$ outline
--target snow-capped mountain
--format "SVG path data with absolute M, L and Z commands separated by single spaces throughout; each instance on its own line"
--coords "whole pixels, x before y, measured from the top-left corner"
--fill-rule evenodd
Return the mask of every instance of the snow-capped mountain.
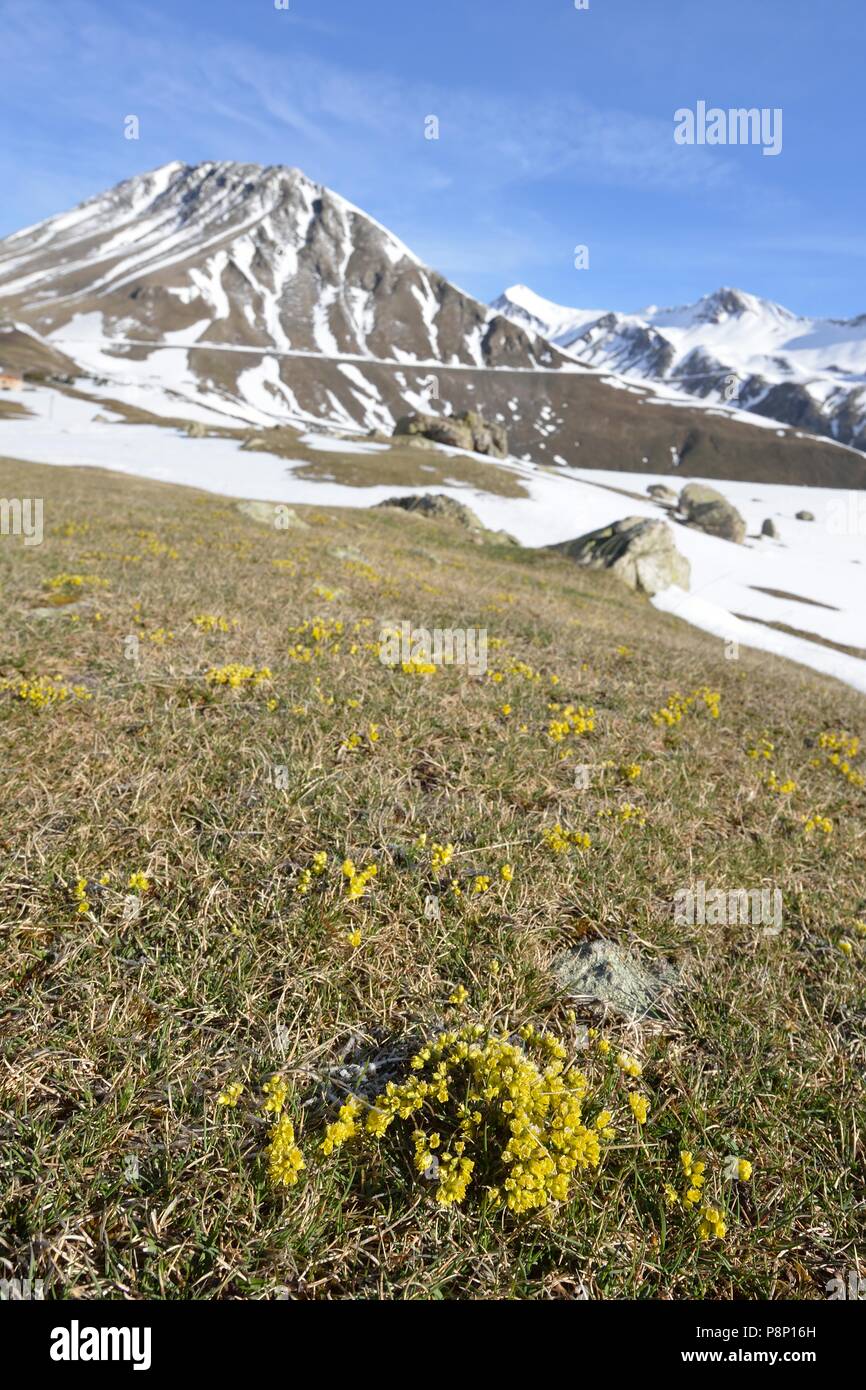
M 235 346 L 483 366 L 510 362 L 516 366 L 551 365 L 554 357 L 546 343 L 537 343 L 424 266 L 393 234 L 344 199 L 291 168 L 219 163 L 190 166 L 174 163 L 121 184 L 72 211 L 0 241 L 0 297 L 10 309 L 40 331 L 71 340 L 76 326 L 96 312 L 102 315 L 102 332 L 106 338 Z
M 295 168 L 211 162 L 192 166 L 174 163 L 130 179 L 74 208 L 0 241 L 0 348 L 6 365 L 36 377 L 83 375 L 79 389 L 150 416 L 241 426 L 298 426 L 391 434 L 399 417 L 418 409 L 447 415 L 475 408 L 507 429 L 512 455 L 541 464 L 669 473 L 686 464 L 693 474 L 818 485 L 866 487 L 864 456 L 800 431 L 779 430 L 726 409 L 712 410 L 575 360 L 574 337 L 595 333 L 602 318 L 566 310 L 554 324 L 543 301 L 527 296 L 506 315 L 472 298 L 422 262 L 383 225 Z
M 866 314 L 846 320 L 802 318 L 776 303 L 726 287 L 692 304 L 676 308 L 649 307 L 632 314 L 573 309 L 553 304 L 519 284 L 505 291 L 492 306 L 522 326 L 549 339 L 580 362 L 650 382 L 661 382 L 684 394 L 732 406 L 866 450 Z

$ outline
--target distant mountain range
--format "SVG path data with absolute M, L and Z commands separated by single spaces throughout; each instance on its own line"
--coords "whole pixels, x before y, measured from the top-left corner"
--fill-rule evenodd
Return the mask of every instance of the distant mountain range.
M 31 373 L 86 375 L 106 394 L 159 415 L 184 418 L 202 408 L 228 421 L 390 433 L 398 417 L 418 408 L 448 414 L 474 407 L 507 427 L 513 455 L 552 465 L 844 486 L 866 487 L 866 457 L 839 444 L 865 441 L 857 417 L 855 343 L 866 357 L 866 326 L 840 325 L 836 352 L 829 350 L 830 333 L 812 325 L 812 358 L 800 319 L 729 291 L 686 310 L 632 317 L 556 308 L 525 290 L 509 290 L 493 307 L 482 304 L 427 267 L 384 226 L 294 168 L 210 162 L 192 166 L 174 163 L 126 181 L 77 207 L 0 241 L 0 363 Z M 749 367 L 740 395 L 752 417 L 720 401 L 720 375 Z M 775 387 L 802 402 L 802 417 L 771 413 L 769 395 Z M 820 404 L 802 376 L 818 368 L 828 387 Z M 838 383 L 847 374 L 848 425 Z M 780 381 L 767 377 L 771 358 Z
M 802 318 L 776 303 L 734 289 L 722 288 L 690 305 L 666 309 L 652 306 L 633 314 L 567 308 L 545 300 L 521 284 L 507 290 L 491 306 L 527 331 L 547 338 L 561 350 L 588 366 L 614 371 L 643 382 L 664 383 L 680 394 L 735 407 L 866 450 L 866 314 L 844 320 Z

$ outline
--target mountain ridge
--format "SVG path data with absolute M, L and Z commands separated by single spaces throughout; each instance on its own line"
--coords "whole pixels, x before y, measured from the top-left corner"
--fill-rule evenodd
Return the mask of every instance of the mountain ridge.
M 237 424 L 391 433 L 401 416 L 419 410 L 447 415 L 475 409 L 506 428 L 514 456 L 555 467 L 591 467 L 667 473 L 687 458 L 693 474 L 866 488 L 866 459 L 810 436 L 767 429 L 765 422 L 683 404 L 604 369 L 582 363 L 535 328 L 471 297 L 424 263 L 380 222 L 296 168 L 215 161 L 192 165 L 175 161 L 124 181 L 71 209 L 0 240 L 0 316 L 7 319 L 5 342 L 23 352 L 23 335 L 30 334 L 30 359 L 44 353 L 46 374 L 61 354 L 115 399 L 172 419 L 207 409 Z
M 552 341 L 561 350 L 587 366 L 617 371 L 637 381 L 667 385 L 682 394 L 728 405 L 830 438 L 863 451 L 866 447 L 866 313 L 846 319 L 810 319 L 774 302 L 726 285 L 690 304 L 661 308 L 653 304 L 634 313 L 572 309 L 545 300 L 523 285 L 511 286 L 493 302 L 498 311 Z

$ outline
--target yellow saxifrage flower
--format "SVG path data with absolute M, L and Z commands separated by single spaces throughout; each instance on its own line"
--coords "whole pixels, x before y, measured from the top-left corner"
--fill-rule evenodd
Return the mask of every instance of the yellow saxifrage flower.
M 434 872 L 438 873 L 450 863 L 455 852 L 455 848 L 453 844 L 442 845 L 436 842 L 434 842 L 431 848 L 431 867 Z
M 713 719 L 719 719 L 721 694 L 705 686 L 698 688 L 686 697 L 678 692 L 671 696 L 664 707 L 650 714 L 653 725 L 671 727 L 681 722 L 684 714 L 696 708 L 702 702 Z
M 645 1124 L 647 1119 L 649 1106 L 647 1100 L 637 1092 L 629 1092 L 628 1097 L 628 1103 L 636 1120 L 639 1125 Z
M 559 1041 L 526 1024 L 515 1043 L 506 1035 L 490 1035 L 480 1024 L 468 1024 L 458 1030 L 447 1031 L 422 1046 L 410 1060 L 411 1075 L 405 1082 L 388 1082 L 369 1104 L 354 1096 L 340 1108 L 337 1120 L 328 1125 L 320 1150 L 327 1156 L 350 1142 L 364 1147 L 377 1144 L 402 1120 L 411 1125 L 415 1170 L 436 1183 L 436 1201 L 445 1207 L 462 1203 L 475 1183 L 486 1200 L 519 1215 L 567 1199 L 579 1171 L 597 1167 L 611 1114 L 603 1111 L 587 1124 L 583 1110 L 588 1101 L 588 1082 L 581 1072 L 566 1066 L 567 1051 Z
M 273 1126 L 267 1152 L 270 1178 L 275 1185 L 294 1186 L 298 1181 L 300 1172 L 305 1166 L 305 1161 L 301 1150 L 296 1143 L 293 1123 L 285 1113 L 281 1113 Z
M 130 890 L 136 891 L 142 893 L 147 893 L 150 889 L 150 880 L 140 871 L 131 873 L 128 879 L 127 886 Z
M 31 678 L 7 679 L 0 680 L 0 691 L 11 692 L 18 699 L 35 709 L 41 709 L 59 704 L 71 698 L 89 701 L 93 697 L 84 685 L 78 684 L 67 686 L 58 675 L 54 678 L 44 675 Z
M 545 842 L 554 854 L 565 854 L 570 848 L 587 849 L 591 847 L 590 837 L 583 832 L 574 831 L 563 828 L 561 824 L 557 824 L 543 832 Z
M 217 1101 L 218 1105 L 230 1108 L 235 1108 L 241 1095 L 245 1092 L 243 1083 L 237 1082 L 233 1082 L 228 1085 L 225 1090 L 218 1096 Z

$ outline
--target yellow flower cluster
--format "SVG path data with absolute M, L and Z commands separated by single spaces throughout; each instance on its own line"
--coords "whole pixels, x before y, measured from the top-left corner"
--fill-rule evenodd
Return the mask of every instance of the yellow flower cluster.
M 80 878 L 77 882 L 73 891 L 73 895 L 78 904 L 77 911 L 80 914 L 86 914 L 91 908 L 91 902 L 88 896 L 88 883 L 86 879 Z
M 548 726 L 548 737 L 554 742 L 560 742 L 570 736 L 578 737 L 595 730 L 595 711 L 593 707 L 567 705 L 562 708 L 554 702 L 548 709 L 557 712 L 557 716 L 551 720 Z
M 206 673 L 205 678 L 210 685 L 224 686 L 235 689 L 240 688 L 255 688 L 272 680 L 272 674 L 270 669 L 266 667 L 258 670 L 252 666 L 231 663 L 221 667 L 210 667 Z
M 314 880 L 323 876 L 326 872 L 328 861 L 328 855 L 326 851 L 316 851 L 313 856 L 313 863 L 311 868 L 306 868 L 301 871 L 295 890 L 297 894 L 303 896 L 310 892 Z
M 233 1082 L 228 1085 L 224 1091 L 220 1093 L 217 1099 L 217 1105 L 235 1109 L 240 1098 L 244 1091 L 244 1085 L 240 1082 Z
M 438 873 L 450 863 L 453 857 L 456 848 L 451 843 L 444 845 L 434 842 L 431 848 L 431 867 L 434 872 Z
M 542 674 L 527 663 L 520 660 L 512 660 L 501 670 L 490 670 L 487 677 L 496 683 L 501 683 L 505 677 L 509 675 L 518 677 L 529 682 L 538 683 L 542 680 Z M 552 685 L 558 683 L 558 678 L 550 677 Z M 496 645 L 495 642 L 488 645 Z
M 610 808 L 602 808 L 597 813 L 597 818 L 615 819 L 621 824 L 633 823 L 640 827 L 645 826 L 647 819 L 647 812 L 631 802 L 626 802 L 616 809 Z
M 723 1239 L 727 1231 L 727 1227 L 719 1208 L 708 1204 L 702 1210 L 698 1227 L 699 1235 L 702 1240 L 708 1240 L 714 1238 Z
M 688 1185 L 683 1195 L 683 1202 L 687 1205 L 698 1205 L 702 1199 L 702 1190 L 705 1184 L 705 1162 L 694 1159 L 691 1151 L 681 1151 L 680 1157 L 683 1173 L 688 1181 Z
M 0 682 L 0 690 L 9 692 L 32 708 L 39 709 L 56 705 L 70 698 L 89 700 L 92 696 L 85 686 L 80 684 L 69 686 L 63 683 L 61 677 L 58 675 L 53 678 L 48 676 L 40 676 L 29 679 L 5 679 Z
M 672 695 L 662 709 L 651 713 L 651 718 L 654 725 L 671 727 L 681 722 L 683 715 L 703 703 L 712 718 L 718 719 L 720 711 L 720 692 L 711 690 L 708 686 L 698 688 L 686 697 L 678 692 Z
M 179 553 L 175 548 L 160 540 L 156 533 L 146 530 L 139 530 L 135 535 L 144 542 L 144 549 L 153 557 L 175 559 L 179 558 Z
M 588 1082 L 580 1072 L 566 1067 L 566 1051 L 561 1043 L 528 1025 L 520 1030 L 519 1043 L 503 1035 L 488 1035 L 480 1024 L 468 1024 L 459 1030 L 446 1032 L 421 1048 L 411 1060 L 412 1076 L 403 1083 L 389 1082 L 368 1108 L 355 1096 L 344 1104 L 322 1140 L 321 1151 L 328 1155 L 352 1140 L 365 1144 L 378 1142 L 396 1121 L 411 1121 L 415 1170 L 436 1181 L 436 1200 L 445 1207 L 462 1202 L 475 1178 L 490 1204 L 521 1214 L 568 1198 L 576 1173 L 600 1164 L 602 1138 L 610 1136 L 610 1112 L 602 1110 L 591 1125 L 585 1122 Z
M 102 891 L 110 886 L 111 878 L 110 874 L 105 872 L 96 880 L 89 880 L 83 877 L 78 879 L 73 890 L 72 895 L 77 904 L 77 913 L 84 914 L 93 909 L 93 896 L 102 897 Z M 150 880 L 140 871 L 135 871 L 129 875 L 126 885 L 126 889 L 143 894 L 149 893 L 151 886 Z
M 413 659 L 401 662 L 401 669 L 405 675 L 428 676 L 435 675 L 437 670 L 435 663 L 419 661 Z
M 589 836 L 582 832 L 564 829 L 561 824 L 557 824 L 543 832 L 543 838 L 548 847 L 556 854 L 566 853 L 570 848 L 588 849 L 592 846 Z
M 296 1143 L 294 1125 L 284 1109 L 288 1088 L 283 1078 L 276 1073 L 263 1088 L 267 1098 L 263 1108 L 275 1116 L 275 1122 L 272 1127 L 267 1149 L 270 1180 L 276 1185 L 293 1186 L 298 1182 L 299 1173 L 305 1166 L 305 1161 L 301 1150 Z
M 153 644 L 160 647 L 165 645 L 169 642 L 174 641 L 175 635 L 173 631 L 161 627 L 156 629 L 148 635 L 148 640 Z
M 108 587 L 108 581 L 95 575 L 89 574 L 80 574 L 62 573 L 45 581 L 44 587 L 55 594 L 73 596 L 76 592 L 86 589 L 98 588 L 103 589 Z
M 664 1184 L 663 1195 L 669 1208 L 681 1204 L 686 1209 L 698 1209 L 698 1235 L 701 1240 L 723 1239 L 728 1230 L 720 1207 L 704 1202 L 705 1162 L 694 1159 L 691 1151 L 682 1151 L 679 1156 L 686 1185 L 681 1197 L 671 1183 Z M 751 1164 L 746 1160 L 739 1161 L 745 1175 L 742 1180 L 747 1180 L 751 1175 Z
M 230 620 L 222 616 L 211 614 L 200 614 L 192 616 L 192 621 L 199 630 L 205 633 L 220 632 L 226 633 L 238 627 L 238 622 L 235 618 Z
M 356 900 L 362 898 L 370 881 L 378 874 L 378 867 L 374 864 L 368 865 L 362 870 L 358 870 L 352 860 L 348 858 L 342 864 L 342 873 L 347 885 L 347 895 L 350 900 Z
M 833 827 L 831 820 L 826 817 L 816 814 L 802 817 L 804 828 L 804 834 L 808 836 L 817 831 L 821 832 L 823 835 L 828 836 L 832 833 Z
M 639 1125 L 645 1124 L 648 1116 L 649 1104 L 646 1098 L 637 1092 L 629 1092 L 628 1097 L 628 1102 L 634 1116 Z
M 754 760 L 758 760 L 763 759 L 768 761 L 772 761 L 775 749 L 775 745 L 765 737 L 762 737 L 756 741 L 755 745 L 747 749 L 747 756 Z
M 818 744 L 823 753 L 826 764 L 834 769 L 853 786 L 860 787 L 866 786 L 866 777 L 851 765 L 851 760 L 858 756 L 860 749 L 860 740 L 855 736 L 850 736 L 840 732 L 824 732 L 819 737 Z M 813 766 L 821 766 L 821 758 L 813 760 Z
M 782 780 L 778 778 L 775 770 L 771 769 L 764 779 L 764 784 L 770 792 L 780 795 L 789 795 L 797 790 L 797 783 L 789 778 Z
M 380 741 L 380 733 L 377 725 L 369 723 L 366 735 L 353 731 L 349 733 L 340 745 L 343 751 L 353 751 L 364 743 L 365 737 L 368 746 L 373 747 Z
M 358 619 L 348 631 L 342 620 L 330 621 L 316 616 L 291 629 L 290 634 L 301 639 L 288 648 L 288 654 L 291 659 L 304 664 L 328 654 L 337 655 L 343 650 L 343 643 L 351 634 L 358 635 L 372 624 L 372 618 Z M 360 649 L 356 642 L 349 642 L 348 655 L 355 655 Z M 378 653 L 378 644 L 368 644 L 368 650 Z
M 627 1075 L 633 1078 L 639 1078 L 642 1074 L 642 1067 L 639 1061 L 627 1053 L 621 1052 L 617 1055 L 617 1064 L 622 1071 Z

